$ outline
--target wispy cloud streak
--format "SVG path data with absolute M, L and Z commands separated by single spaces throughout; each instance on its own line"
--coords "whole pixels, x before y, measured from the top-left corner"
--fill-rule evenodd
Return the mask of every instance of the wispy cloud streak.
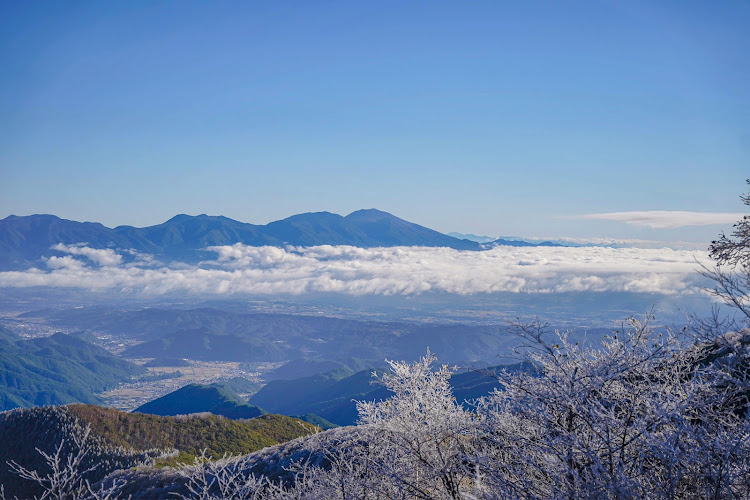
M 723 213 L 676 211 L 633 211 L 631 212 L 619 212 L 588 214 L 567 217 L 565 218 L 608 220 L 618 221 L 633 225 L 658 229 L 672 229 L 690 226 L 701 226 L 721 224 L 732 224 L 747 214 L 737 213 Z
M 415 294 L 432 291 L 465 294 L 505 292 L 520 293 L 599 292 L 640 292 L 673 295 L 697 293 L 700 289 L 696 258 L 709 264 L 706 254 L 683 250 L 591 247 L 567 248 L 541 247 L 497 247 L 484 252 L 462 251 L 445 248 L 401 247 L 365 249 L 351 246 L 279 247 L 253 247 L 238 244 L 210 248 L 218 257 L 195 265 L 178 264 L 158 267 L 146 258 L 126 263 L 112 250 L 102 251 L 79 245 L 55 247 L 65 256 L 49 258 L 46 268 L 0 273 L 0 287 L 78 287 L 88 289 L 109 289 L 155 294 L 178 293 L 213 294 L 301 294 L 315 292 L 330 292 L 355 295 Z

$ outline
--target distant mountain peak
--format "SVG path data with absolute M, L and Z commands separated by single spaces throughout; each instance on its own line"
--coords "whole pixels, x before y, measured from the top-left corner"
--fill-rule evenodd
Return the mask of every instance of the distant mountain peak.
M 191 216 L 187 214 L 177 214 L 171 218 L 166 221 L 165 223 L 179 222 L 182 222 L 193 218 L 195 216 Z
M 21 215 L 16 215 L 12 214 L 1 220 L 4 221 L 29 220 L 66 220 L 51 214 L 43 214 Z
M 320 211 L 316 212 L 306 212 L 298 214 L 293 215 L 279 221 L 274 221 L 277 222 L 291 221 L 312 220 L 317 220 L 322 218 L 327 219 L 341 219 L 342 217 L 338 214 L 326 211 Z
M 178 214 L 166 221 L 164 224 L 175 223 L 180 223 L 187 222 L 198 219 L 204 220 L 207 219 L 211 220 L 215 219 L 220 220 L 233 220 L 227 218 L 223 216 L 214 216 L 203 213 L 198 215 Z
M 361 209 L 353 212 L 347 215 L 345 219 L 361 221 L 375 221 L 385 219 L 397 219 L 399 218 L 387 212 L 379 210 L 374 208 L 368 209 Z

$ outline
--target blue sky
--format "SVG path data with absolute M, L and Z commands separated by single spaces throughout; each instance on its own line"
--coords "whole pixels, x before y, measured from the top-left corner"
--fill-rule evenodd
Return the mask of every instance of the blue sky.
M 343 214 L 373 206 L 435 229 L 493 235 L 603 237 L 706 241 L 731 224 L 664 229 L 571 215 L 640 211 L 739 212 L 750 164 L 750 4 L 746 2 L 228 2 L 5 2 L 0 22 L 0 216 L 51 213 L 73 219 L 142 226 L 161 222 L 177 213 L 220 214 L 248 222 L 263 223 L 301 212 L 326 210 Z

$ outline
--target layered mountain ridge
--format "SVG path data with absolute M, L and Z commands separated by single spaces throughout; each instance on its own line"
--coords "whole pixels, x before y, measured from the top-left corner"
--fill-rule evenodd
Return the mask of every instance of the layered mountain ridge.
M 9 216 L 0 221 L 0 270 L 19 270 L 42 265 L 45 258 L 61 254 L 52 248 L 57 244 L 70 245 L 83 243 L 93 248 L 106 248 L 128 250 L 154 255 L 162 259 L 194 262 L 210 257 L 207 247 L 240 243 L 250 246 L 285 246 L 348 245 L 366 248 L 371 247 L 412 246 L 445 247 L 461 250 L 480 250 L 486 247 L 477 242 L 453 237 L 375 209 L 363 209 L 344 216 L 328 212 L 303 213 L 263 225 L 242 222 L 222 216 L 180 214 L 161 224 L 147 227 L 120 226 L 110 228 L 98 223 L 73 221 L 50 215 Z M 485 245 L 490 246 L 500 244 L 536 246 L 532 243 L 498 240 Z

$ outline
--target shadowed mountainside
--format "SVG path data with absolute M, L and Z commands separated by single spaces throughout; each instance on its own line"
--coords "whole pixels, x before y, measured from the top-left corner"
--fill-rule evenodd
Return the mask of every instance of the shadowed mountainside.
M 266 412 L 262 409 L 242 401 L 239 396 L 228 388 L 220 385 L 211 385 L 189 384 L 173 392 L 144 404 L 133 411 L 142 413 L 165 416 L 171 416 L 207 412 L 233 419 L 248 419 L 260 416 Z

